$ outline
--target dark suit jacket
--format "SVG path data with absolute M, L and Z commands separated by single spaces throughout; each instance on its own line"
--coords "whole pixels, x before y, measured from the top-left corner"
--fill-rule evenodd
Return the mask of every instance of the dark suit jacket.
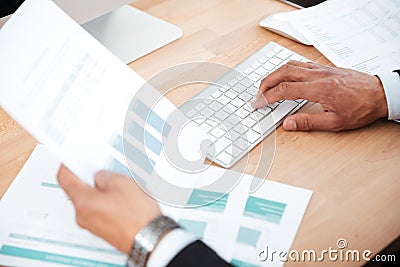
M 11 14 L 15 12 L 20 5 L 22 4 L 24 0 L 0 0 L 0 18 Z
M 233 266 L 226 262 L 221 258 L 210 248 L 201 241 L 195 241 L 186 247 L 177 255 L 173 259 L 168 265 L 168 267 L 231 267 Z

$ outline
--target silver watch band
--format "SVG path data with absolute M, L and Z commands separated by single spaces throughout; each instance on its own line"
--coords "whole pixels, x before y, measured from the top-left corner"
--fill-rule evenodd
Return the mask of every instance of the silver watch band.
M 174 220 L 166 216 L 161 215 L 155 219 L 137 233 L 135 237 L 134 243 L 130 254 L 127 263 L 127 267 L 145 267 L 149 258 L 151 254 L 163 235 L 168 232 L 172 230 L 180 227 Z

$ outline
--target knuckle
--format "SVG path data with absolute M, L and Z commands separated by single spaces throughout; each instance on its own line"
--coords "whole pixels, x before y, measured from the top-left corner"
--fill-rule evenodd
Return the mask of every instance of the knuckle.
M 277 88 L 278 90 L 279 95 L 281 96 L 285 95 L 287 91 L 289 86 L 289 82 L 281 82 L 278 86 Z
M 314 129 L 314 123 L 312 118 L 308 117 L 304 117 L 303 120 L 303 126 L 305 130 L 310 130 Z

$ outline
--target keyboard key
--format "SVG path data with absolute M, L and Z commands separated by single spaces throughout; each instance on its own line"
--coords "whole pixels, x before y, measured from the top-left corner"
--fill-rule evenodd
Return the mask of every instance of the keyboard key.
M 228 103 L 232 100 L 230 99 L 224 95 L 220 96 L 217 100 L 219 102 L 223 105 L 229 104 Z
M 250 67 L 243 71 L 244 74 L 247 75 L 251 74 L 254 70 L 254 69 Z
M 208 133 L 206 137 L 206 139 L 210 141 L 212 145 L 214 143 L 219 139 L 215 137 L 209 133 Z
M 198 125 L 202 124 L 205 120 L 205 118 L 203 117 L 196 117 L 198 118 L 193 118 L 192 121 Z
M 214 115 L 214 111 L 209 108 L 204 108 L 206 109 L 203 109 L 200 113 L 205 116 L 208 117 L 210 117 L 213 113 Z
M 230 155 L 234 158 L 237 158 L 242 152 L 243 151 L 236 146 L 232 146 L 232 149 L 229 149 L 225 151 L 226 153 Z
M 234 127 L 234 131 L 238 132 L 241 136 L 242 135 L 247 131 L 247 127 L 246 129 L 242 124 L 239 124 Z
M 195 114 L 197 114 L 196 110 L 193 109 L 191 110 L 190 111 L 186 113 L 186 115 L 188 118 L 192 118 Z
M 249 116 L 247 117 L 242 120 L 242 124 L 248 128 L 250 128 L 256 124 L 256 121 L 252 118 Z
M 222 122 L 220 126 L 221 127 L 227 132 L 231 130 L 234 126 L 233 124 L 226 120 Z
M 264 68 L 269 71 L 272 71 L 275 67 L 276 66 L 272 64 L 269 62 L 265 62 L 267 63 L 263 64 L 263 68 Z
M 287 114 L 288 113 L 296 107 L 299 106 L 297 105 L 299 104 L 294 101 L 286 100 L 275 109 L 272 113 L 275 122 L 277 122 L 284 118 Z
M 256 142 L 257 140 L 261 138 L 261 135 L 253 130 L 251 128 L 250 130 L 246 132 L 247 137 L 248 138 L 244 137 L 246 141 L 250 142 L 252 144 Z
M 268 74 L 269 74 L 269 71 L 268 71 L 262 67 L 258 69 L 257 69 L 256 73 L 261 76 L 264 77 Z
M 255 73 L 253 73 L 247 77 L 252 81 L 255 82 L 261 79 L 261 76 L 254 72 Z
M 250 79 L 246 78 L 242 80 L 241 83 L 241 84 L 247 88 L 253 85 L 253 83 Z
M 245 103 L 243 100 L 238 97 L 237 97 L 231 101 L 231 104 L 238 108 L 242 107 Z
M 267 62 L 268 60 L 269 59 L 265 56 L 262 57 L 257 61 L 262 64 L 263 64 Z
M 230 88 L 229 86 L 222 86 L 218 89 L 222 92 L 225 92 L 231 89 Z
M 231 131 L 230 131 L 224 136 L 227 138 L 231 140 L 231 141 L 235 141 L 236 140 L 240 137 L 242 136 L 237 132 L 233 130 Z
M 244 109 L 250 113 L 253 112 L 254 109 L 252 108 L 250 104 L 247 103 L 247 104 L 243 106 L 243 110 Z
M 211 119 L 207 119 L 206 122 L 207 124 L 213 127 L 216 127 L 218 125 L 220 125 L 218 124 L 220 123 L 215 120 Z
M 296 54 L 294 54 L 291 56 L 290 57 L 291 60 L 300 61 L 302 60 L 302 57 Z
M 254 69 L 258 69 L 261 65 L 259 62 L 256 62 L 254 63 L 250 66 Z
M 229 114 L 222 110 L 218 111 L 217 113 L 215 113 L 214 117 L 221 121 L 223 121 L 227 118 L 228 118 L 230 114 Z
M 282 60 L 276 57 L 274 57 L 270 59 L 269 62 L 275 65 L 280 65 L 282 62 Z
M 220 98 L 218 97 L 222 96 L 223 93 L 220 91 L 218 90 L 211 95 L 214 99 Z
M 268 104 L 268 108 L 269 107 L 273 110 L 280 105 L 278 102 L 273 102 L 275 103 Z
M 225 135 L 225 131 L 219 127 L 215 127 L 215 128 L 211 130 L 210 134 L 219 139 L 220 138 Z
M 206 133 L 207 133 L 213 129 L 213 128 L 215 128 L 210 125 L 206 123 L 204 123 L 200 125 L 201 130 L 205 132 Z
M 273 52 L 278 53 L 282 50 L 283 50 L 283 48 L 279 46 L 276 47 L 272 50 Z
M 266 56 L 268 59 L 274 57 L 276 53 L 272 51 L 270 51 L 266 53 Z
M 272 128 L 276 126 L 275 125 L 274 121 L 271 116 L 267 116 L 260 120 L 259 123 L 254 126 L 253 129 L 254 130 L 258 131 L 258 129 L 260 129 L 260 133 L 263 134 L 268 131 Z
M 200 111 L 206 107 L 207 106 L 203 103 L 201 103 L 199 104 L 194 108 L 198 111 Z
M 238 80 L 234 79 L 232 79 L 232 80 L 228 82 L 228 85 L 232 87 L 238 83 Z
M 216 111 L 220 110 L 223 106 L 220 102 L 216 101 L 213 101 L 209 106 L 212 110 Z
M 257 110 L 258 111 L 254 111 L 252 114 L 257 121 L 262 119 L 262 118 L 266 116 L 267 115 L 265 115 Z
M 241 138 L 239 139 L 234 142 L 234 146 L 236 146 L 240 149 L 242 150 L 246 150 L 250 145 L 250 143 L 248 141 Z
M 253 87 L 255 86 L 248 88 L 247 91 L 250 95 L 256 96 L 258 92 L 258 87 Z
M 207 99 L 204 99 L 203 103 L 207 105 L 208 105 L 214 101 L 210 98 L 205 98 Z
M 243 92 L 240 96 L 243 100 L 247 102 L 251 100 L 253 97 L 253 96 L 246 92 Z
M 239 83 L 235 85 L 232 89 L 239 94 L 240 94 L 246 90 L 246 87 Z
M 285 60 L 290 57 L 293 53 L 288 50 L 284 49 L 276 55 L 279 58 L 283 60 Z
M 264 115 L 267 115 L 272 112 L 272 109 L 267 106 L 267 107 L 258 109 L 256 110 Z
M 243 119 L 249 115 L 249 111 L 245 110 L 247 109 L 242 108 L 238 109 L 235 113 L 239 118 Z
M 216 154 L 222 153 L 220 152 L 224 150 L 227 148 L 227 147 L 232 145 L 232 142 L 224 136 L 223 137 L 219 139 L 214 143 L 215 147 Z
M 225 152 L 224 152 L 220 154 L 215 158 L 218 160 L 223 164 L 225 165 L 229 165 L 233 159 L 232 156 Z
M 240 123 L 241 119 L 240 117 L 235 114 L 234 114 L 230 116 L 229 116 L 226 121 L 234 125 L 236 125 Z
M 237 93 L 236 95 L 235 93 L 231 91 L 227 91 L 225 94 L 225 96 L 226 96 L 231 99 L 233 99 L 237 97 Z
M 239 81 L 243 80 L 245 77 L 243 74 L 240 74 L 236 76 L 236 79 Z

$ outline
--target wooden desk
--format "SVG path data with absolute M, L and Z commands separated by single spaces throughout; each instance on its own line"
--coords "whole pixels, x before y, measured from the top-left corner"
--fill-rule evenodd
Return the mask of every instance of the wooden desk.
M 345 238 L 348 242 L 350 249 L 369 250 L 377 253 L 397 237 L 400 233 L 400 193 L 400 125 L 382 120 L 362 129 L 337 133 L 325 132 L 285 132 L 281 127 L 277 131 L 277 145 L 276 156 L 268 179 L 313 190 L 314 194 L 292 248 L 297 250 L 310 249 L 321 251 L 330 247 L 336 248 L 336 239 Z M 274 41 L 319 63 L 330 64 L 328 60 L 312 47 L 303 46 L 258 27 L 258 22 L 267 15 L 278 12 L 294 10 L 289 6 L 273 0 L 208 0 L 196 1 L 174 0 L 141 0 L 134 3 L 134 6 L 175 24 L 182 28 L 184 32 L 183 38 L 131 64 L 130 67 L 146 78 L 170 66 L 190 61 L 212 61 L 234 66 L 270 41 Z M 3 195 L 34 148 L 36 141 L 4 112 L 0 108 L 0 197 Z M 300 112 L 320 109 L 318 105 L 308 104 Z M 339 266 L 358 266 L 362 263 L 335 262 Z M 310 263 L 292 263 L 286 266 L 310 265 Z M 258 153 L 261 147 L 257 147 L 250 153 Z M 333 264 L 324 262 L 324 266 Z

